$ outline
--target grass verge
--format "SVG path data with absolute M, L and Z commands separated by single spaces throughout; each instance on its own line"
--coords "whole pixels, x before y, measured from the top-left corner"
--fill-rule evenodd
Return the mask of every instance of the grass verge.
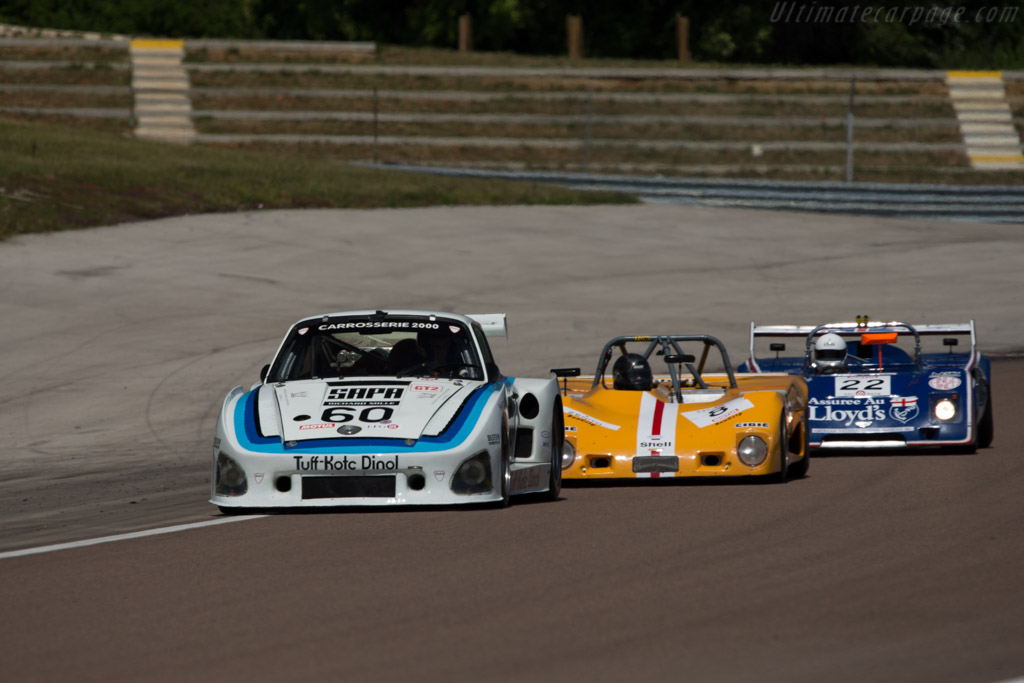
M 288 208 L 365 208 L 449 205 L 572 204 L 633 203 L 633 197 L 611 192 L 582 192 L 528 183 L 434 177 L 353 167 L 303 154 L 298 150 L 276 149 L 273 153 L 163 144 L 137 140 L 121 135 L 0 118 L 0 241 L 18 234 L 73 229 L 186 214 Z

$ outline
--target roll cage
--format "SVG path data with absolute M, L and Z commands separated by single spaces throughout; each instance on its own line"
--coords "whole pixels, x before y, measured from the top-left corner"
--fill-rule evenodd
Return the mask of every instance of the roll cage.
M 607 342 L 601 352 L 591 388 L 600 386 L 607 389 L 604 375 L 612 358 L 614 349 L 618 348 L 621 354 L 626 354 L 626 344 L 631 342 L 648 343 L 641 355 L 650 362 L 651 355 L 663 356 L 671 379 L 673 393 L 677 401 L 682 402 L 681 391 L 685 382 L 693 382 L 693 386 L 707 390 L 708 386 L 702 376 L 706 367 L 712 346 L 718 349 L 728 378 L 730 388 L 738 388 L 731 362 L 723 343 L 715 337 L 708 335 L 652 335 L 648 336 L 619 336 Z M 700 343 L 702 347 L 699 362 L 694 355 L 686 354 L 680 345 L 682 343 Z M 678 366 L 684 366 L 690 374 L 692 379 L 681 378 Z
M 832 332 L 840 334 L 856 335 L 869 334 L 873 332 L 895 332 L 899 334 L 900 328 L 914 335 L 914 350 L 912 361 L 918 367 L 922 366 L 920 334 L 916 327 L 906 323 L 897 321 L 879 322 L 861 324 L 853 323 L 829 323 L 816 326 L 808 333 L 806 338 L 803 368 L 806 372 L 811 366 L 814 341 L 817 335 Z

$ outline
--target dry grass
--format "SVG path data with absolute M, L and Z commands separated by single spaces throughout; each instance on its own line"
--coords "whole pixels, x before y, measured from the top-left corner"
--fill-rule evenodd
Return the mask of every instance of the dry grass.
M 686 123 L 674 124 L 660 123 L 641 125 L 594 123 L 591 127 L 591 139 L 599 146 L 603 140 L 631 140 L 642 148 L 645 141 L 763 142 L 810 141 L 846 142 L 845 124 L 811 126 L 771 126 L 713 125 Z M 585 135 L 585 123 L 541 123 L 529 124 L 476 122 L 469 116 L 465 121 L 445 123 L 379 121 L 375 133 L 380 136 L 398 136 L 519 139 L 582 140 Z M 373 121 L 292 120 L 230 120 L 200 117 L 196 122 L 198 130 L 207 133 L 255 134 L 330 135 L 374 135 Z M 954 127 L 885 128 L 856 129 L 856 140 L 862 142 L 960 142 L 959 130 Z
M 0 70 L 0 83 L 42 85 L 46 84 L 57 85 L 96 86 L 129 86 L 131 77 L 128 70 L 121 69 L 117 70 L 106 67 L 94 67 L 73 66 L 43 69 L 20 69 Z
M 791 95 L 810 94 L 847 96 L 849 92 L 849 83 L 826 81 L 758 81 L 715 78 L 688 80 L 661 78 L 571 78 L 559 76 L 444 75 L 374 74 L 355 72 L 330 73 L 318 70 L 314 66 L 304 71 L 232 72 L 224 71 L 189 71 L 193 87 L 353 89 L 412 90 L 449 90 L 516 93 L 527 92 L 596 92 L 759 94 Z M 918 95 L 940 97 L 947 94 L 945 86 L 939 83 L 865 83 L 858 83 L 856 93 L 862 95 L 883 95 L 912 97 Z
M 616 100 L 609 95 L 594 100 L 593 111 L 595 116 L 643 115 L 654 116 L 747 116 L 767 118 L 786 117 L 812 118 L 817 117 L 846 117 L 846 103 L 839 101 L 828 103 L 738 99 L 733 102 L 679 102 L 655 99 L 642 101 Z M 496 100 L 457 100 L 422 98 L 412 99 L 378 95 L 376 106 L 379 113 L 409 113 L 478 114 L 499 112 L 509 114 L 552 115 L 584 115 L 587 110 L 587 101 L 583 93 L 571 92 L 563 98 L 529 99 L 517 94 Z M 291 95 L 237 96 L 194 92 L 192 99 L 194 108 L 204 110 L 306 111 L 333 111 L 372 112 L 374 108 L 373 96 L 346 96 L 328 97 Z M 905 103 L 895 105 L 888 103 L 863 103 L 856 106 L 856 117 L 889 119 L 897 106 L 902 118 L 932 118 L 955 119 L 955 113 L 948 102 L 915 101 L 909 98 Z
M 113 63 L 129 61 L 129 51 L 127 44 L 122 48 L 99 46 L 95 47 L 73 46 L 64 47 L 50 46 L 24 46 L 4 45 L 0 54 L 0 59 L 14 61 L 70 61 L 84 63 Z

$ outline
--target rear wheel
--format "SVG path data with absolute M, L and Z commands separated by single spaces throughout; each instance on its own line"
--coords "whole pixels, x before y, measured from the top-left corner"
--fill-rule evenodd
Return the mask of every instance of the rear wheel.
M 547 496 L 551 501 L 559 498 L 562 485 L 562 478 L 561 459 L 564 440 L 564 418 L 560 397 L 553 402 L 551 428 L 551 468 Z

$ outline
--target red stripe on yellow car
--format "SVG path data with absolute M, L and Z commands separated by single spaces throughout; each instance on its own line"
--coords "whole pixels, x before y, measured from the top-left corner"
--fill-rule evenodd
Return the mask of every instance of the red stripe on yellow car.
M 676 410 L 672 408 L 666 410 L 666 404 L 650 393 L 644 393 L 641 397 L 637 424 L 636 455 L 648 456 L 655 455 L 676 457 L 675 445 L 676 423 Z M 659 478 L 662 474 L 675 477 L 675 473 L 636 473 L 638 478 Z

